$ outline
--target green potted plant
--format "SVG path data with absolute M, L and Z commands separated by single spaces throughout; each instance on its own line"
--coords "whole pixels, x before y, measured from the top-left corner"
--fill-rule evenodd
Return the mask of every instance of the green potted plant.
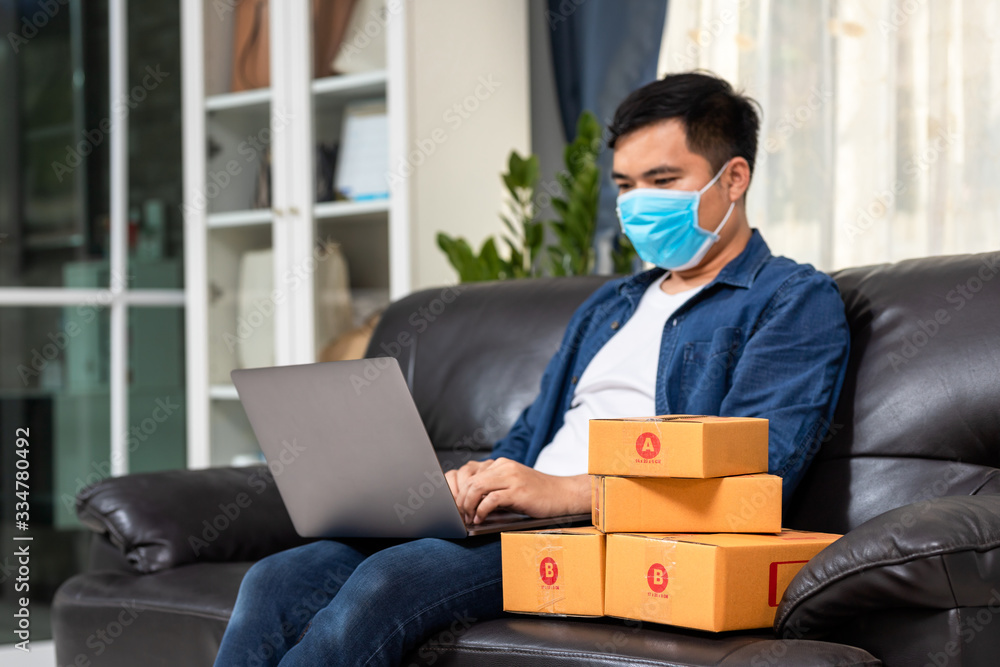
M 601 175 L 597 160 L 601 139 L 600 125 L 592 113 L 584 112 L 578 121 L 576 137 L 564 150 L 565 170 L 556 175 L 562 196 L 552 198 L 552 205 L 558 219 L 538 221 L 535 203 L 539 176 L 538 156 L 521 157 L 516 151 L 510 152 L 507 171 L 501 175 L 509 196 L 500 215 L 506 229 L 501 242 L 507 246 L 507 258 L 500 255 L 496 238 L 488 237 L 477 253 L 463 237 L 454 238 L 444 233 L 437 234 L 437 243 L 463 282 L 556 275 L 560 276 L 588 274 L 593 271 L 595 260 L 593 244 L 596 222 Z M 619 235 L 611 250 L 615 272 L 629 273 L 635 257 L 635 251 L 624 235 Z M 554 243 L 543 247 L 546 227 L 551 230 Z

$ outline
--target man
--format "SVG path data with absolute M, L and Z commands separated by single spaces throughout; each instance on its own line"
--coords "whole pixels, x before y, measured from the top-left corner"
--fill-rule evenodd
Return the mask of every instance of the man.
M 559 350 L 543 373 L 540 393 L 490 455 L 447 473 L 448 483 L 466 519 L 477 523 L 499 506 L 539 517 L 588 512 L 590 504 L 587 464 L 587 423 L 592 418 L 678 413 L 765 417 L 769 419 L 769 471 L 783 477 L 786 500 L 800 479 L 832 415 L 846 369 L 849 340 L 842 302 L 833 280 L 809 266 L 771 255 L 762 237 L 746 220 L 745 196 L 753 172 L 759 121 L 752 103 L 717 77 L 692 73 L 667 76 L 636 91 L 621 104 L 610 127 L 621 224 L 642 258 L 656 268 L 602 285 L 573 315 Z M 255 564 L 245 577 L 216 665 L 394 664 L 433 632 L 449 627 L 453 632 L 502 613 L 499 540 L 493 536 L 455 541 L 424 539 L 384 547 L 371 541 L 320 541 L 268 557 Z

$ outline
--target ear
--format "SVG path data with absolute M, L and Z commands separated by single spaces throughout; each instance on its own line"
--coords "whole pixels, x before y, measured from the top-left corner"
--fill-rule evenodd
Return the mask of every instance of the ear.
M 751 174 L 749 165 L 745 158 L 741 157 L 733 157 L 725 173 L 721 178 L 723 185 L 728 191 L 728 198 L 733 202 L 739 201 L 744 195 L 749 186 Z

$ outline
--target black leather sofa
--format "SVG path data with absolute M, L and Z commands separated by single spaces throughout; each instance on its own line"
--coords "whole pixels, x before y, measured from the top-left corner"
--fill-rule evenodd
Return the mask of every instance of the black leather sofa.
M 993 666 L 1000 659 L 1000 387 L 1000 253 L 930 258 L 836 272 L 852 332 L 851 364 L 829 437 L 814 447 L 814 463 L 784 515 L 786 526 L 847 534 L 814 559 L 794 579 L 779 606 L 773 630 L 717 635 L 612 619 L 586 620 L 517 616 L 456 627 L 433 638 L 403 662 L 408 665 L 806 665 Z M 53 616 L 58 665 L 211 665 L 243 575 L 253 560 L 299 543 L 269 474 L 261 466 L 131 475 L 98 483 L 78 494 L 78 516 L 95 531 L 90 570 L 65 582 L 56 595 Z M 434 445 L 447 466 L 459 465 L 500 437 L 535 394 L 544 365 L 557 348 L 563 328 L 573 310 L 604 277 L 502 282 L 417 292 L 391 305 L 378 327 L 367 354 L 398 356 Z

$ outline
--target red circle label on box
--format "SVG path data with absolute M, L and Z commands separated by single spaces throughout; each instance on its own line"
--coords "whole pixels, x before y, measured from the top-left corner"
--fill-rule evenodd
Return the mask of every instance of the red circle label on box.
M 646 459 L 651 459 L 656 457 L 660 450 L 660 442 L 658 438 L 655 434 L 648 432 L 641 433 L 636 441 L 636 450 L 639 455 Z
M 661 593 L 666 589 L 668 581 L 668 577 L 666 569 L 662 564 L 657 563 L 653 563 L 650 567 L 647 573 L 647 582 L 650 589 L 656 593 Z
M 543 583 L 547 585 L 553 585 L 556 581 L 558 577 L 558 566 L 554 559 L 550 557 L 546 557 L 541 562 L 539 568 L 540 577 Z

